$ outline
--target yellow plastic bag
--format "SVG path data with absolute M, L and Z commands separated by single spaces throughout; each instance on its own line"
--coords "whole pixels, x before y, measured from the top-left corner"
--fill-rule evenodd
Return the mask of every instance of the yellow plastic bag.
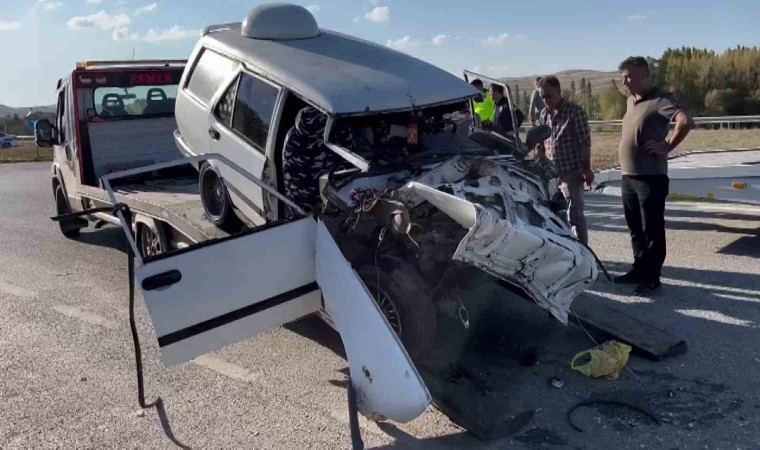
M 632 348 L 628 345 L 612 340 L 592 349 L 583 351 L 574 356 L 571 362 L 571 367 L 589 377 L 597 378 L 600 377 L 606 377 L 610 380 L 615 380 L 619 378 L 620 372 L 627 363 Z

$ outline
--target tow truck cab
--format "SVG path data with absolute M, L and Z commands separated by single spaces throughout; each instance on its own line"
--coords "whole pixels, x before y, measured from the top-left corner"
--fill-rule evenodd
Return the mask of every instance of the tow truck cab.
M 54 124 L 45 118 L 35 123 L 35 135 L 37 146 L 54 148 L 54 160 L 51 171 L 53 192 L 58 213 L 76 212 L 98 205 L 98 200 L 105 197 L 99 181 L 102 176 L 110 173 L 182 158 L 174 143 L 172 133 L 175 128 L 174 105 L 178 86 L 186 61 L 163 60 L 159 61 L 117 61 L 79 62 L 70 75 L 59 80 L 57 87 L 57 104 Z M 69 237 L 74 237 L 87 222 L 82 220 L 61 221 L 61 231 Z

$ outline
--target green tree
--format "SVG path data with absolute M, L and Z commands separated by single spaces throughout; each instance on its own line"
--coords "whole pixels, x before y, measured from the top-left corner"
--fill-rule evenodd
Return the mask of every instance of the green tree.
M 572 101 L 576 101 L 577 97 L 577 91 L 576 87 L 575 80 L 571 80 L 571 81 L 568 93 L 568 99 Z
M 598 100 L 601 116 L 605 120 L 616 120 L 620 119 L 624 116 L 626 109 L 626 98 L 620 91 L 614 79 L 613 78 L 611 85 L 603 90 L 598 95 Z

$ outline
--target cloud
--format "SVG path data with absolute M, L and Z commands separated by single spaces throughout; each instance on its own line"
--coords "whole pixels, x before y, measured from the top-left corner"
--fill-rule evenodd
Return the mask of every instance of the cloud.
M 388 40 L 385 45 L 396 50 L 403 51 L 412 49 L 419 46 L 419 41 L 412 40 L 410 36 L 407 35 L 402 38 L 395 40 Z
M 376 7 L 369 13 L 365 14 L 365 18 L 370 21 L 380 23 L 384 23 L 390 21 L 390 8 L 386 6 Z
M 317 12 L 321 11 L 321 6 L 317 4 L 313 4 L 306 7 L 306 9 L 310 11 L 312 14 L 316 14 Z
M 63 2 L 59 0 L 37 0 L 32 7 L 31 11 L 34 12 L 40 8 L 47 11 L 51 11 L 59 9 L 63 4 Z
M 154 12 L 158 9 L 158 5 L 157 3 L 153 3 L 153 4 L 148 5 L 137 9 L 134 14 L 137 16 L 145 14 L 153 13 Z
M 191 29 L 180 27 L 178 24 L 170 28 L 162 30 L 149 30 L 144 36 L 135 35 L 131 37 L 135 40 L 151 43 L 156 43 L 174 41 L 179 41 L 187 39 L 198 39 L 201 35 L 201 31 L 196 29 Z
M 122 27 L 124 28 L 118 28 L 113 31 L 112 36 L 113 40 L 116 41 L 121 41 L 130 38 L 129 31 L 130 30 L 126 27 Z
M 441 46 L 445 44 L 450 38 L 451 40 L 451 36 L 444 34 L 439 34 L 432 39 L 432 43 L 437 46 Z
M 127 27 L 131 24 L 131 19 L 125 14 L 111 14 L 104 11 L 100 11 L 96 13 L 88 16 L 73 17 L 67 22 L 67 26 L 73 30 L 81 30 L 93 28 L 97 28 L 101 30 L 106 30 L 123 29 Z
M 644 20 L 648 17 L 644 15 L 634 15 L 627 17 L 628 22 L 629 21 L 637 21 Z
M 98 5 L 103 2 L 101 1 L 103 0 L 86 0 L 87 5 L 88 4 L 94 5 Z
M 503 33 L 497 36 L 491 36 L 487 37 L 484 41 L 485 44 L 491 46 L 502 46 L 507 42 L 508 34 L 509 33 Z
M 15 31 L 20 29 L 21 27 L 21 23 L 19 22 L 12 22 L 0 21 L 0 32 L 7 31 Z

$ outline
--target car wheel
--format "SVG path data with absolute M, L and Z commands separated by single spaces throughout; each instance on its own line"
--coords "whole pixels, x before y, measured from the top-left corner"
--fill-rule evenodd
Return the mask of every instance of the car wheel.
M 157 231 L 150 226 L 144 223 L 141 223 L 138 232 L 138 247 L 143 258 L 152 258 L 160 255 L 166 252 L 166 248 L 163 240 Z
M 240 229 L 241 222 L 233 210 L 231 201 L 226 188 L 221 178 L 209 164 L 204 163 L 201 168 L 199 176 L 199 183 L 201 198 L 205 212 L 209 219 L 219 228 L 229 233 L 234 233 Z
M 82 227 L 79 220 L 75 219 L 70 219 L 68 220 L 62 220 L 58 222 L 61 231 L 64 236 L 68 238 L 73 239 L 79 236 Z M 62 186 L 58 184 L 55 188 L 54 193 L 56 205 L 56 215 L 60 216 L 61 215 L 69 214 L 71 211 Z
M 400 259 L 391 257 L 380 257 L 376 266 L 373 262 L 360 264 L 357 269 L 358 273 L 391 327 L 400 339 L 409 355 L 414 359 L 422 358 L 431 348 L 434 340 L 437 323 L 436 311 L 435 306 L 422 277 L 414 267 Z
M 9 148 L 11 147 L 10 143 L 6 142 L 1 144 L 3 145 L 0 148 L 5 149 Z

